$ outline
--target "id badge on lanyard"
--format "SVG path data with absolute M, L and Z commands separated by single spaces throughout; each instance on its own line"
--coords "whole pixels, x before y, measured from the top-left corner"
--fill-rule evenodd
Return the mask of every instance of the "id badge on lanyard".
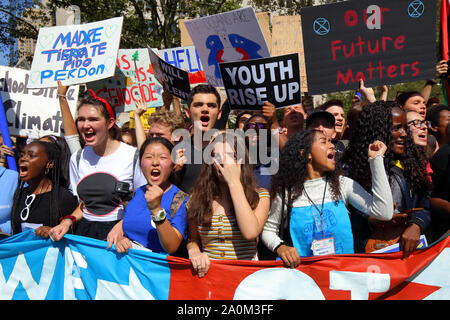
M 311 245 L 311 249 L 314 256 L 319 256 L 324 255 L 335 254 L 334 235 L 331 233 L 323 231 L 328 228 L 323 218 L 323 208 L 327 183 L 326 180 L 322 202 L 322 209 L 321 211 L 309 196 L 306 191 L 304 191 L 309 200 L 314 206 L 313 211 L 313 217 L 317 232 L 313 234 L 313 240 Z M 314 211 L 314 207 L 321 216 L 317 217 Z
M 311 248 L 312 251 L 314 256 L 319 256 L 326 255 L 335 254 L 334 236 L 330 233 L 321 233 L 316 236 L 313 237 Z

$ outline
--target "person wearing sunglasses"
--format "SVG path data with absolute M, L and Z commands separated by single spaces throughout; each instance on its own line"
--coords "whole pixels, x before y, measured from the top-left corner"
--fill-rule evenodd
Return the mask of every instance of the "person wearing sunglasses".
M 20 180 L 19 185 L 14 195 L 13 204 L 11 211 L 11 220 L 12 234 L 16 234 L 31 229 L 35 229 L 35 233 L 42 237 L 47 237 L 51 228 L 59 224 L 60 220 L 66 216 L 71 214 L 78 205 L 78 200 L 65 186 L 61 184 L 62 164 L 60 151 L 55 144 L 43 141 L 33 141 L 25 146 L 20 155 L 19 162 L 19 176 Z

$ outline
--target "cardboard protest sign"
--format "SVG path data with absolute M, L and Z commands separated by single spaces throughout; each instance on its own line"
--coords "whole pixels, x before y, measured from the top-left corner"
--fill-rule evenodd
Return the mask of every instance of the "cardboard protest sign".
M 272 40 L 271 55 L 276 56 L 294 53 L 298 53 L 299 57 L 301 84 L 301 92 L 308 92 L 307 83 L 305 61 L 303 43 L 301 24 L 301 15 L 295 15 L 293 16 L 274 16 L 272 22 Z
M 202 64 L 201 65 L 199 54 L 194 46 L 188 46 L 186 47 L 181 47 L 166 49 L 158 50 L 160 58 L 168 63 L 189 73 L 189 80 L 191 84 L 205 83 L 206 79 Z
M 109 102 L 115 108 L 116 112 L 129 111 L 136 109 L 135 102 L 141 99 L 145 101 L 147 108 L 156 107 L 161 107 L 163 104 L 162 95 L 162 86 L 156 79 L 154 75 L 148 51 L 145 47 L 140 49 L 119 49 L 116 63 L 117 67 L 114 76 L 103 80 L 88 83 L 87 86 Z
M 178 68 L 166 62 L 162 59 L 151 49 L 148 50 L 150 57 L 151 63 L 156 77 L 159 83 L 162 83 L 163 87 L 168 91 L 181 99 L 187 100 L 190 92 L 189 74 L 185 71 Z
M 56 87 L 52 88 L 29 89 L 27 86 L 30 80 L 30 72 L 27 70 L 0 66 L 0 90 L 1 96 L 5 110 L 10 135 L 27 136 L 30 130 L 37 132 L 41 136 L 52 134 L 52 135 L 61 136 L 62 119 Z M 79 89 L 78 86 L 70 86 L 66 95 L 72 115 L 75 115 Z
M 245 8 L 191 20 L 183 21 L 195 46 L 198 51 L 205 73 L 207 81 L 212 85 L 218 87 L 222 87 L 223 85 L 219 67 L 219 63 L 270 57 L 270 53 L 253 8 Z
M 140 117 L 144 130 L 146 130 L 150 129 L 150 125 L 148 124 L 148 120 L 152 114 L 156 112 L 156 108 L 148 108 Z M 131 128 L 136 128 L 134 115 L 134 111 L 131 111 L 130 113 L 129 126 Z
M 277 108 L 285 107 L 301 103 L 301 96 L 298 54 L 289 54 L 289 55 L 267 58 L 244 61 L 221 63 L 220 68 L 229 104 L 232 110 L 260 110 L 265 101 L 269 101 Z
M 61 80 L 64 85 L 84 83 L 110 77 L 114 75 L 116 59 L 120 41 L 123 17 L 119 17 L 87 24 L 50 27 L 40 28 L 32 64 L 28 88 L 44 88 L 57 86 L 57 80 Z
M 359 80 L 363 79 L 366 87 L 370 87 L 421 80 L 435 77 L 436 54 L 436 0 L 431 0 L 353 0 L 333 4 L 303 8 L 301 11 L 303 36 L 309 92 L 315 94 L 358 89 Z

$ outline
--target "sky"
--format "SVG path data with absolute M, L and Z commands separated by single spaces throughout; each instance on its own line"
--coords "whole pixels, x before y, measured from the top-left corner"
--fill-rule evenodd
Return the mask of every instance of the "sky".
M 9 63 L 9 50 L 5 50 L 5 52 L 1 52 L 0 50 L 0 65 L 8 65 Z M 5 6 L 9 6 L 9 5 L 11 1 L 26 2 L 24 1 L 30 2 L 30 0 L 0 0 L 0 5 Z M 8 16 L 0 12 L 0 19 L 7 19 Z

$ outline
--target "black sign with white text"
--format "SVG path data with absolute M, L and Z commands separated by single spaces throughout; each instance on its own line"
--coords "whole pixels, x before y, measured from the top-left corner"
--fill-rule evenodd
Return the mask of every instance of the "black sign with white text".
M 165 61 L 155 54 L 153 50 L 149 49 L 149 54 L 153 70 L 156 78 L 162 85 L 164 89 L 183 100 L 187 100 L 190 92 L 189 73 L 170 64 Z
M 221 74 L 229 103 L 232 110 L 261 110 L 263 104 L 267 101 L 279 108 L 301 103 L 301 92 L 298 54 L 291 54 L 281 56 L 251 60 L 223 63 L 219 64 Z

